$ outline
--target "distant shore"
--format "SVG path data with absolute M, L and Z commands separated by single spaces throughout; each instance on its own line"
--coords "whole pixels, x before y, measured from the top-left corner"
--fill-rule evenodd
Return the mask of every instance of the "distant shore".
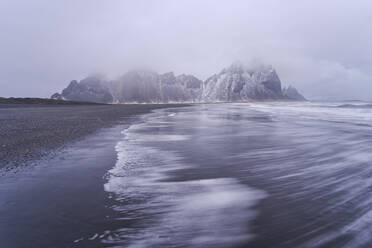
M 94 132 L 100 128 L 112 126 L 121 122 L 125 119 L 132 118 L 136 115 L 147 113 L 155 109 L 175 107 L 189 106 L 193 104 L 214 104 L 233 103 L 231 102 L 199 103 L 139 104 L 105 104 L 89 102 L 83 102 L 38 98 L 4 98 L 0 97 L 0 169 L 4 167 L 12 168 L 21 164 L 27 164 L 31 161 L 39 159 L 48 155 L 67 144 Z M 258 100 L 241 101 L 237 103 L 274 102 L 294 101 L 290 100 L 259 99 Z
M 0 120 L 0 168 L 11 168 L 20 165 L 27 165 L 33 161 L 47 156 L 66 145 L 94 132 L 105 127 L 109 127 L 121 123 L 129 123 L 137 115 L 151 112 L 154 109 L 188 106 L 184 104 L 128 104 L 124 105 L 114 104 L 73 103 L 61 104 L 55 102 L 51 103 L 41 102 L 37 104 L 27 104 L 23 101 L 16 104 L 6 103 L 0 100 Z
M 32 106 L 36 104 L 40 106 L 47 105 L 116 105 L 116 103 L 107 103 L 92 102 L 76 101 L 56 99 L 40 98 L 28 98 L 30 97 L 22 98 L 18 98 L 12 97 L 8 98 L 0 97 L 0 108 L 7 107 L 18 107 L 23 105 L 26 106 Z M 136 104 L 147 105 L 182 104 L 208 104 L 231 103 L 243 103 L 266 102 L 286 102 L 307 101 L 305 100 L 283 99 L 246 99 L 248 100 L 232 101 L 225 101 L 203 102 L 204 101 L 196 102 L 179 102 L 157 103 L 139 103 L 135 102 L 121 103 L 117 103 L 119 105 L 129 105 Z

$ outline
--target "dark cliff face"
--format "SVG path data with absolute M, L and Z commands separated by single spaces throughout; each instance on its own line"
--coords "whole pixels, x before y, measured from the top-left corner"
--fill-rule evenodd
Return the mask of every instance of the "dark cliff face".
M 176 77 L 173 73 L 158 74 L 153 72 L 143 71 L 131 71 L 122 76 L 119 80 L 113 81 L 110 84 L 113 94 L 114 102 L 124 103 L 126 102 L 149 103 L 185 102 L 194 102 L 199 99 L 202 83 L 203 82 L 192 76 L 181 75 Z
M 124 103 L 127 102 L 136 102 L 140 103 L 153 102 L 160 102 L 161 98 L 160 90 L 159 85 L 159 79 L 157 74 L 153 72 L 143 71 L 130 71 L 117 80 L 112 82 L 111 81 L 111 86 L 114 98 L 114 102 Z
M 198 90 L 201 89 L 202 85 L 203 82 L 197 78 L 191 75 L 187 75 L 184 74 L 177 76 L 177 81 L 181 83 L 185 88 L 190 89 L 194 89 Z
M 151 71 L 132 71 L 128 72 L 118 79 L 108 82 L 99 77 L 89 77 L 79 82 L 73 80 L 67 88 L 63 90 L 61 94 L 55 93 L 51 98 L 81 101 L 87 101 L 105 103 L 157 103 L 180 102 L 209 102 L 230 101 L 230 102 L 260 99 L 286 99 L 303 100 L 298 92 L 293 87 L 285 88 L 285 92 L 282 91 L 280 79 L 275 70 L 270 66 L 258 66 L 254 68 L 248 68 L 239 63 L 236 63 L 209 78 L 204 82 L 193 76 L 184 74 L 176 76 L 172 73 L 159 74 Z
M 283 95 L 287 98 L 293 100 L 302 101 L 306 101 L 307 99 L 301 94 L 297 91 L 297 89 L 292 86 L 288 86 L 290 87 L 284 87 L 283 90 Z
M 181 84 L 178 82 L 174 74 L 172 73 L 167 73 L 165 74 L 159 75 L 159 79 L 161 92 L 162 99 L 161 97 L 162 102 L 184 102 L 190 100 Z
M 89 102 L 106 103 L 111 103 L 113 100 L 112 94 L 110 92 L 106 82 L 100 78 L 94 77 L 88 77 L 78 82 L 75 80 L 71 81 L 67 88 L 64 89 L 61 94 L 57 93 L 52 96 L 53 99 L 64 99 L 69 100 Z

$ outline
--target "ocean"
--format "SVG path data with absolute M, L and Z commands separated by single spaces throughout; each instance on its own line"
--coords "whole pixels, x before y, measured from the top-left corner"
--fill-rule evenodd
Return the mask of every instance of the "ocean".
M 145 116 L 141 122 L 123 131 L 122 140 L 116 145 L 117 157 L 116 165 L 108 172 L 104 189 L 117 203 L 113 208 L 122 217 L 122 229 L 107 231 L 102 237 L 102 242 L 129 247 L 320 247 L 371 247 L 372 240 L 372 105 L 363 102 L 322 103 L 318 102 L 273 102 L 275 103 L 208 104 L 176 109 L 161 110 Z
M 125 247 L 177 247 L 322 248 L 326 247 L 349 248 L 372 247 L 372 104 L 367 102 L 349 101 L 345 102 L 278 102 L 202 104 L 179 108 L 162 109 L 143 115 L 130 126 L 117 126 L 114 132 L 104 132 L 63 153 L 62 157 L 46 163 L 37 170 L 10 177 L 5 175 L 0 182 L 0 235 L 7 248 L 21 247 L 28 243 L 30 247 Z

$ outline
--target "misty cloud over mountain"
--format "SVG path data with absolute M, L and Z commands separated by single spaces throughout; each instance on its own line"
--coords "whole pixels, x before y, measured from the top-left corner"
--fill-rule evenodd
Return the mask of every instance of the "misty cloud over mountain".
M 372 2 L 365 0 L 348 1 L 344 0 L 306 0 L 302 1 L 278 0 L 176 0 L 138 0 L 134 1 L 70 0 L 57 1 L 39 0 L 1 0 L 0 5 L 0 28 L 2 35 L 0 42 L 0 82 L 1 96 L 32 96 L 47 97 L 65 87 L 66 82 L 74 78 L 83 78 L 94 73 L 102 73 L 109 78 L 117 78 L 124 72 L 140 67 L 157 71 L 162 74 L 172 70 L 177 75 L 184 73 L 194 75 L 204 81 L 211 75 L 225 67 L 227 61 L 241 60 L 245 63 L 258 60 L 263 63 L 273 65 L 282 80 L 296 87 L 310 99 L 360 99 L 371 100 L 372 82 L 372 31 L 370 27 L 372 12 Z
M 306 100 L 294 87 L 289 87 L 282 90 L 281 82 L 275 70 L 270 66 L 261 65 L 253 67 L 247 67 L 241 63 L 237 62 L 210 77 L 203 82 L 194 76 L 182 74 L 176 77 L 173 72 L 162 74 L 143 70 L 129 71 L 117 80 L 107 80 L 99 76 L 92 76 L 84 79 L 79 82 L 74 80 L 63 90 L 61 94 L 55 93 L 51 98 L 79 101 L 86 101 L 106 103 L 157 103 L 180 102 L 237 102 L 253 100 L 262 100 L 266 99 L 275 100 Z

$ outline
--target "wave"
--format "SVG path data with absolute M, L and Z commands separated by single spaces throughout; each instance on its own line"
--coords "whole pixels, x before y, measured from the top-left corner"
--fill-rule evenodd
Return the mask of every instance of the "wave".
M 371 136 L 367 127 L 372 119 L 372 111 L 336 108 L 338 104 L 365 105 L 370 102 L 340 102 L 336 103 L 264 103 L 195 106 L 183 109 L 182 114 L 173 115 L 164 111 L 158 112 L 141 124 L 133 125 L 125 133 L 125 138 L 115 146 L 118 158 L 114 168 L 110 170 L 104 188 L 115 202 L 114 209 L 121 227 L 103 233 L 93 234 L 86 239 L 98 239 L 106 245 L 120 247 L 232 247 L 252 242 L 255 247 L 269 246 L 314 248 L 319 247 L 342 247 L 353 248 L 368 247 L 371 243 L 372 223 Z M 250 225 L 254 219 L 254 228 Z
M 338 108 L 345 108 L 360 109 L 368 109 L 372 108 L 372 104 L 344 104 L 336 106 Z
M 225 177 L 175 181 L 169 179 L 166 172 L 193 167 L 192 165 L 182 163 L 182 157 L 176 153 L 159 149 L 147 144 L 155 138 L 146 132 L 157 121 L 150 119 L 144 123 L 132 126 L 124 132 L 125 136 L 124 140 L 116 145 L 118 159 L 114 168 L 110 170 L 108 180 L 104 187 L 105 191 L 111 194 L 118 202 L 114 209 L 122 215 L 123 227 L 118 230 L 113 230 L 98 236 L 104 244 L 121 245 L 127 247 L 176 247 L 180 246 L 199 247 L 225 247 L 250 240 L 254 235 L 247 230 L 247 225 L 256 215 L 256 211 L 251 209 L 266 195 L 263 191 L 254 189 L 242 184 L 234 178 Z M 163 135 L 159 134 L 155 141 L 160 142 L 181 142 L 190 138 L 186 135 Z M 129 224 L 136 221 L 138 224 Z

